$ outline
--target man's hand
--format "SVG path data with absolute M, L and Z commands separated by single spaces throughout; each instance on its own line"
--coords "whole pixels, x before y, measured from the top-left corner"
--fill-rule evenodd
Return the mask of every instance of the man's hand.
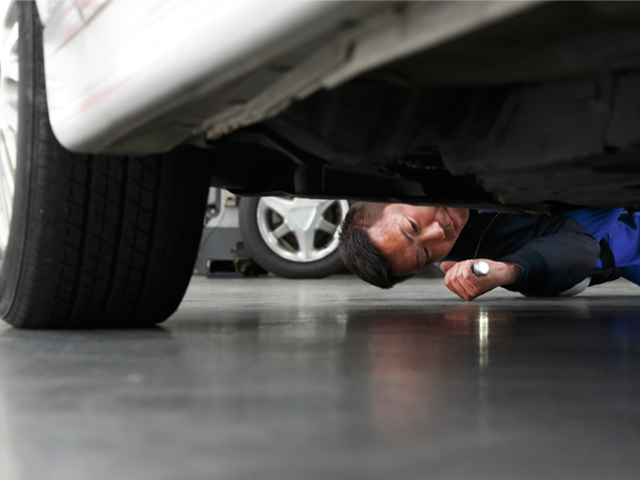
M 439 267 L 446 273 L 444 281 L 444 285 L 457 295 L 466 300 L 470 301 L 487 292 L 499 286 L 505 286 L 515 283 L 520 277 L 522 270 L 518 265 L 509 263 L 498 262 L 486 259 L 475 259 L 459 262 L 443 261 Z M 480 260 L 484 260 L 489 264 L 490 270 L 487 275 L 479 277 L 474 274 L 471 268 L 473 264 Z

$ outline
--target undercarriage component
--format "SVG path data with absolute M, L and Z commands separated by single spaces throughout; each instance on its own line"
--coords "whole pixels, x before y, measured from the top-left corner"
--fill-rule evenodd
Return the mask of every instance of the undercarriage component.
M 545 83 L 513 89 L 491 129 L 485 137 L 472 139 L 465 129 L 473 129 L 476 121 L 461 122 L 466 126 L 445 143 L 441 149 L 443 161 L 448 170 L 455 175 L 475 175 L 477 182 L 494 195 L 497 201 L 508 204 L 534 204 L 542 202 L 562 202 L 575 205 L 610 207 L 621 206 L 640 208 L 640 113 L 640 74 L 621 74 L 578 81 Z

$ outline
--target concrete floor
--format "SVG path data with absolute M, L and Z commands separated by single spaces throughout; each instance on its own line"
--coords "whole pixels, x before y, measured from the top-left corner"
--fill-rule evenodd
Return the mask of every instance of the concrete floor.
M 417 278 L 390 291 L 379 291 L 347 275 L 319 281 L 293 281 L 275 278 L 207 280 L 195 277 L 179 312 L 158 329 L 131 331 L 55 332 L 20 331 L 0 326 L 0 480 L 103 480 L 222 479 L 226 480 L 491 479 L 636 479 L 640 472 L 640 290 L 624 281 L 593 288 L 580 297 L 550 300 L 529 299 L 500 290 L 469 304 L 457 299 L 437 279 Z

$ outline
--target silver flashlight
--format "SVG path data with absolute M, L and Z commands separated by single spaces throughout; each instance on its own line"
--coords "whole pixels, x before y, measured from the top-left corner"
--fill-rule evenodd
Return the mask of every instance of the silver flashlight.
M 472 264 L 471 269 L 474 275 L 478 276 L 479 277 L 484 276 L 488 274 L 490 270 L 489 264 L 485 261 L 481 260 Z

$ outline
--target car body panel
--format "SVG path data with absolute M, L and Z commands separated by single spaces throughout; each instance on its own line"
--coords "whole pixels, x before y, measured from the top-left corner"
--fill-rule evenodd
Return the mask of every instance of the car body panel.
M 45 56 L 48 100 L 52 127 L 59 141 L 71 151 L 103 152 L 120 138 L 181 105 L 205 95 L 237 79 L 255 67 L 273 60 L 286 50 L 291 38 L 302 42 L 320 19 L 330 17 L 343 6 L 337 2 L 208 2 L 200 0 L 109 2 L 92 20 L 69 39 L 59 36 L 70 21 L 68 17 L 78 15 L 73 8 L 53 10 L 45 28 Z M 202 122 L 202 118 L 191 118 L 185 113 L 168 120 L 180 132 L 176 141 L 154 146 L 151 150 L 165 150 L 178 143 Z
M 271 116 L 284 108 L 294 99 L 304 97 L 324 87 L 333 87 L 367 70 L 525 9 L 533 2 L 432 2 L 218 1 L 190 0 L 47 2 L 39 0 L 39 9 L 45 13 L 45 55 L 48 101 L 52 126 L 58 140 L 69 150 L 87 152 L 155 152 L 168 150 L 194 134 L 205 132 L 213 138 Z

